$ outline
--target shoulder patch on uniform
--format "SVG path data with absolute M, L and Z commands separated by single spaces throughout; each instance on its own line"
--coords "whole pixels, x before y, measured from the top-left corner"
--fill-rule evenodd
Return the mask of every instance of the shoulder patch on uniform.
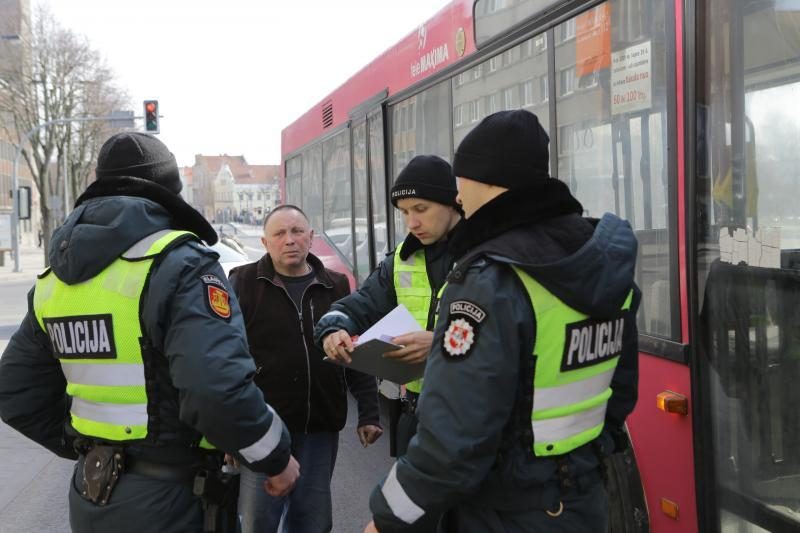
M 211 274 L 202 274 L 201 277 L 201 281 L 207 285 L 215 285 L 224 289 L 226 288 L 224 284 L 220 278 L 215 275 Z
M 216 274 L 205 273 L 199 277 L 205 286 L 206 294 L 206 302 L 212 313 L 225 320 L 229 320 L 231 316 L 230 298 L 227 286 Z
M 486 312 L 481 307 L 474 303 L 467 300 L 457 300 L 450 303 L 449 310 L 450 315 L 464 315 L 472 319 L 477 323 L 481 323 L 486 316 Z
M 231 312 L 230 299 L 228 291 L 215 285 L 210 284 L 206 286 L 207 294 L 207 302 L 212 312 L 221 318 L 228 319 L 231 317 Z
M 451 317 L 443 338 L 443 346 L 446 356 L 451 359 L 462 359 L 467 355 L 474 344 L 477 337 L 477 329 L 468 319 Z

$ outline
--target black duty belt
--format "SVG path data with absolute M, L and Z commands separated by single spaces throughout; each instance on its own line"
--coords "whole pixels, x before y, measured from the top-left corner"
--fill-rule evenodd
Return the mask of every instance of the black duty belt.
M 471 499 L 471 504 L 481 507 L 505 511 L 516 511 L 532 508 L 546 510 L 558 509 L 562 494 L 574 490 L 585 492 L 595 485 L 602 482 L 602 477 L 599 470 L 595 469 L 578 476 L 570 477 L 572 482 L 568 488 L 557 480 L 548 481 L 539 486 L 525 489 L 502 491 L 492 490 L 487 487 L 482 488 L 475 497 Z
M 126 455 L 126 461 L 125 472 L 165 481 L 183 483 L 191 486 L 198 469 L 190 465 L 174 465 L 154 462 L 137 458 L 131 455 Z

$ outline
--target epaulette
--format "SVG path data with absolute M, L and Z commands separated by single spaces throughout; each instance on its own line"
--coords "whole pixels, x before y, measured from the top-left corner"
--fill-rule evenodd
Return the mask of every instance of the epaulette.
M 462 283 L 467 271 L 472 270 L 482 270 L 491 263 L 485 256 L 479 255 L 467 256 L 464 260 L 456 262 L 447 277 L 447 283 Z

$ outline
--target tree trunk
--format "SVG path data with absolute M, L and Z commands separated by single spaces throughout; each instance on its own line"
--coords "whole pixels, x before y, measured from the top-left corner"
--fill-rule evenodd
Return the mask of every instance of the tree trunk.
M 51 215 L 50 209 L 42 203 L 40 210 L 42 225 L 42 230 L 43 238 L 42 238 L 44 257 L 44 263 L 45 267 L 50 267 L 49 258 L 49 250 L 53 232 L 55 228 L 54 226 L 54 222 Z

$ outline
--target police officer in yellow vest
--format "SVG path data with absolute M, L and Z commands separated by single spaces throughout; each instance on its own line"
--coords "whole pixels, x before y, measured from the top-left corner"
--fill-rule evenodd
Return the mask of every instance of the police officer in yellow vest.
M 62 457 L 78 459 L 69 492 L 71 528 L 76 532 L 200 532 L 225 527 L 216 509 L 234 496 L 219 473 L 222 449 L 269 478 L 264 489 L 277 496 L 290 491 L 300 471 L 290 452 L 288 431 L 251 380 L 256 368 L 249 353 L 240 310 L 214 253 L 199 240 L 214 243 L 218 237 L 203 217 L 180 198 L 181 183 L 175 158 L 157 138 L 136 132 L 112 135 L 98 153 L 97 180 L 82 194 L 67 221 L 55 231 L 49 252 L 50 268 L 40 275 L 29 297 L 29 312 L 0 359 L 0 414 L 5 423 Z
M 362 333 L 399 304 L 404 304 L 425 331 L 410 333 L 394 338 L 393 342 L 405 347 L 385 355 L 410 363 L 424 361 L 430 349 L 435 319 L 436 297 L 452 264 L 452 258 L 447 249 L 447 236 L 461 219 L 461 212 L 455 200 L 457 191 L 451 167 L 444 159 L 431 155 L 415 156 L 399 174 L 391 190 L 391 202 L 401 213 L 409 232 L 404 241 L 388 255 L 357 291 L 337 302 L 319 321 L 315 330 L 315 339 L 329 357 L 349 362 L 348 352 L 352 350 L 352 337 Z M 406 384 L 406 399 L 396 434 L 393 438 L 398 456 L 403 454 L 416 430 L 416 402 L 422 387 L 422 379 Z
M 607 500 L 599 467 L 602 456 L 613 450 L 612 432 L 620 431 L 636 400 L 638 363 L 635 315 L 640 295 L 633 281 L 637 244 L 630 224 L 609 213 L 599 220 L 583 219 L 581 206 L 564 183 L 548 176 L 548 137 L 534 114 L 517 109 L 491 114 L 466 136 L 455 153 L 454 168 L 465 218 L 449 242 L 457 261 L 444 290 L 418 411 L 419 429 L 405 456 L 401 456 L 369 500 L 374 519 L 366 530 L 385 532 L 415 531 L 418 520 L 444 512 L 439 531 L 468 532 L 603 532 L 607 518 Z

